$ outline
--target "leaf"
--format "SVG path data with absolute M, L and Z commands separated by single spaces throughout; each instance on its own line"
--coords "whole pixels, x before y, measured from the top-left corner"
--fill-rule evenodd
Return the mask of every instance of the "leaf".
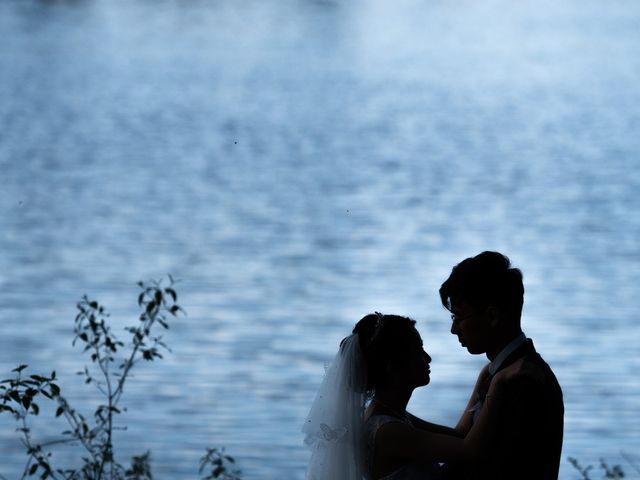
M 148 314 L 151 313 L 156 306 L 156 302 L 155 301 L 151 301 L 147 304 L 146 311 Z
M 28 367 L 28 365 L 22 364 L 12 370 L 12 372 L 16 372 L 19 373 L 23 370 Z
M 98 303 L 99 302 L 93 301 L 89 303 L 89 306 L 93 309 L 97 309 L 98 307 Z
M 50 383 L 51 393 L 54 396 L 58 396 L 60 393 L 60 387 L 57 385 L 52 383 L 51 385 Z
M 16 411 L 13 408 L 7 405 L 1 405 L 0 403 L 0 412 L 4 411 L 8 411 L 14 413 L 15 415 Z
M 145 293 L 143 292 L 139 294 L 138 299 L 138 305 L 141 306 L 143 302 Z
M 29 470 L 29 476 L 30 476 L 34 475 L 37 470 L 39 465 L 36 463 L 37 464 L 33 464 Z
M 31 406 L 32 410 L 34 415 L 38 415 L 39 413 L 39 407 L 36 403 L 32 403 Z
M 177 295 L 174 289 L 168 287 L 164 289 L 165 293 L 169 294 L 172 298 L 174 302 L 177 301 Z
M 57 408 L 55 415 L 55 417 L 59 417 L 63 412 L 64 414 L 64 408 L 61 406 Z

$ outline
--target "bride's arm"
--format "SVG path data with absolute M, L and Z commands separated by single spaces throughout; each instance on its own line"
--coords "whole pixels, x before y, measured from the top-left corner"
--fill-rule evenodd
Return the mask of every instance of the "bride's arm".
M 495 422 L 495 417 L 500 406 L 502 397 L 501 392 L 501 386 L 495 381 L 496 386 L 490 391 L 476 422 L 464 439 L 451 435 L 422 430 L 400 422 L 390 422 L 381 426 L 377 432 L 375 441 L 377 453 L 392 458 L 446 462 L 471 462 L 479 457 L 489 442 Z
M 433 461 L 461 461 L 464 449 L 464 439 L 449 435 L 441 434 L 415 428 L 400 422 L 390 422 L 381 426 L 376 433 L 375 444 L 376 455 L 380 455 L 388 458 L 401 459 L 408 461 L 420 460 Z
M 480 412 L 473 426 L 465 438 L 465 454 L 474 459 L 482 458 L 492 446 L 496 430 L 497 417 L 499 413 L 533 399 L 539 390 L 539 386 L 544 380 L 544 374 L 537 365 L 523 357 L 511 365 L 496 374 L 492 381 Z M 507 404 L 506 398 L 508 394 L 509 400 Z
M 400 422 L 391 422 L 381 426 L 376 435 L 376 451 L 380 454 L 394 458 L 403 458 L 409 460 L 422 460 L 448 462 L 472 462 L 483 456 L 486 449 L 490 448 L 493 435 L 495 431 L 496 418 L 502 407 L 504 396 L 504 383 L 519 374 L 522 364 L 520 360 L 494 377 L 478 417 L 464 439 L 453 436 L 422 430 Z
M 473 421 L 473 414 L 472 407 L 476 404 L 477 393 L 482 383 L 488 374 L 490 364 L 486 364 L 480 372 L 466 407 L 461 416 L 455 428 L 428 422 L 410 414 L 411 422 L 416 428 L 434 433 L 457 436 L 455 437 L 465 437 L 471 428 Z
M 408 414 L 410 418 L 412 425 L 416 428 L 434 433 L 449 435 L 457 437 L 463 437 L 456 429 L 446 426 L 432 423 L 421 419 L 411 414 Z
M 490 364 L 486 364 L 480 372 L 466 407 L 461 416 L 455 428 L 428 422 L 410 414 L 411 422 L 416 428 L 434 433 L 457 436 L 455 437 L 465 437 L 471 428 L 473 415 L 472 407 L 475 405 L 478 390 L 488 374 Z
M 467 435 L 473 424 L 473 416 L 474 412 L 472 409 L 476 402 L 477 394 L 480 387 L 489 373 L 489 363 L 487 363 L 480 372 L 467 404 L 455 428 L 458 435 L 463 437 Z

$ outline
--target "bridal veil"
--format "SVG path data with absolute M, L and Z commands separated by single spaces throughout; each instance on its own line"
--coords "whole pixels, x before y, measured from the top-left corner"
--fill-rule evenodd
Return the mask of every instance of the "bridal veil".
M 364 361 L 356 333 L 344 339 L 336 356 L 326 371 L 325 376 L 313 403 L 302 430 L 305 435 L 305 443 L 312 451 L 311 458 L 306 476 L 306 480 L 361 480 L 363 473 L 363 416 L 366 397 L 366 377 Z

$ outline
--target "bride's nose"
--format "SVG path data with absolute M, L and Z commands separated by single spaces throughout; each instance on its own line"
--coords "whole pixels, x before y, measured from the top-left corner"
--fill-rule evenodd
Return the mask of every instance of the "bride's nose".
M 427 364 L 431 363 L 432 359 L 428 354 L 427 352 L 423 352 L 425 361 Z

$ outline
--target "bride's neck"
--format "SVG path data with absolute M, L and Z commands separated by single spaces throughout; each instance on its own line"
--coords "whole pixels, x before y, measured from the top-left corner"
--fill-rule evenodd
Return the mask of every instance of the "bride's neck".
M 380 405 L 396 411 L 400 413 L 404 412 L 411 396 L 412 391 L 407 391 L 391 389 L 379 389 L 376 393 L 373 400 Z

